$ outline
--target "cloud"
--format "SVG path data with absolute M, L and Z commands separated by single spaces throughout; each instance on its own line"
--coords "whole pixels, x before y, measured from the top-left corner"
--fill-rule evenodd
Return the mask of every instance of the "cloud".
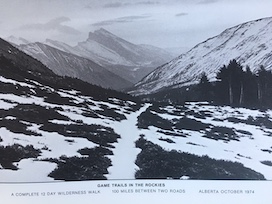
M 70 19 L 66 17 L 58 17 L 60 18 L 53 19 L 46 23 L 42 24 L 30 24 L 22 26 L 18 29 L 23 30 L 28 30 L 45 31 L 50 31 L 54 30 L 59 32 L 62 33 L 76 35 L 81 33 L 77 30 L 71 27 L 64 25 L 62 25 L 63 23 L 71 21 L 70 20 Z
M 103 6 L 105 8 L 117 8 L 126 6 L 130 5 L 130 3 L 126 3 L 116 2 L 114 3 L 108 3 Z
M 102 21 L 92 24 L 94 26 L 106 26 L 114 24 L 125 23 L 130 23 L 138 20 L 145 19 L 149 18 L 151 16 L 143 15 L 141 16 L 130 16 L 122 17 L 110 20 Z
M 180 17 L 188 15 L 188 13 L 182 12 L 180 13 L 179 13 L 174 16 L 179 17 Z
M 203 0 L 198 3 L 200 4 L 210 4 L 218 2 L 220 0 Z
M 156 1 L 142 1 L 135 4 L 142 5 L 153 5 L 160 4 L 160 2 Z
M 161 3 L 157 1 L 141 1 L 139 2 L 132 3 L 116 2 L 108 3 L 103 5 L 104 8 L 117 8 L 130 6 L 141 5 L 156 5 Z

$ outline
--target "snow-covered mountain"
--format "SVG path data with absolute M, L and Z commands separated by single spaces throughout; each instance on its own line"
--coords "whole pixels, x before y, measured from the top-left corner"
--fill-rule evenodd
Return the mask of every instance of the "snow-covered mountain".
M 220 34 L 197 45 L 189 51 L 183 54 L 166 64 L 157 68 L 156 70 L 147 76 L 136 85 L 136 90 L 130 93 L 137 94 L 147 94 L 156 92 L 170 87 L 173 88 L 194 84 L 198 82 L 201 75 L 202 75 L 204 71 L 210 80 L 215 80 L 216 74 L 221 67 L 228 64 L 231 60 L 235 59 L 243 66 L 249 66 L 252 71 L 257 71 L 262 64 L 267 70 L 272 70 L 272 18 L 266 18 L 248 22 L 247 22 L 225 30 Z
M 31 44 L 20 45 L 18 48 L 33 57 L 40 61 L 52 70 L 57 74 L 61 76 L 68 76 L 78 78 L 84 81 L 106 88 L 111 88 L 116 90 L 120 90 L 128 87 L 133 85 L 127 81 L 97 64 L 88 59 L 66 52 L 60 50 L 41 43 L 29 43 Z
M 168 53 L 162 49 L 152 46 L 136 45 L 125 40 L 113 34 L 106 30 L 101 28 L 101 29 L 89 33 L 89 37 L 86 41 L 78 43 L 76 47 L 79 51 L 82 51 L 82 55 L 84 55 L 89 58 L 99 61 L 103 65 L 114 65 L 137 66 L 155 66 L 156 64 L 160 64 L 171 57 L 169 53 Z
M 104 29 L 100 29 L 93 32 L 90 32 L 87 40 L 83 42 L 79 42 L 77 46 L 73 47 L 61 42 L 50 40 L 46 40 L 46 44 L 62 50 L 91 60 L 113 72 L 117 74 L 123 78 L 133 83 L 137 82 L 146 75 L 155 69 L 159 65 L 168 61 L 173 58 L 173 55 L 164 50 L 163 49 L 148 45 L 137 45 L 129 42 L 111 33 Z

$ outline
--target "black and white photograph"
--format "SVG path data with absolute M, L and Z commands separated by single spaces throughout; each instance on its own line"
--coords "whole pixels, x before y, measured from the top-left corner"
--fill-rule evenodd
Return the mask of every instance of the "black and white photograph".
M 272 0 L 266 0 L 121 0 L 77 0 L 0 0 L 0 184 L 63 183 L 94 181 L 177 181 L 181 184 L 190 181 L 226 181 L 268 182 L 272 180 Z M 107 182 L 99 185 L 107 188 Z

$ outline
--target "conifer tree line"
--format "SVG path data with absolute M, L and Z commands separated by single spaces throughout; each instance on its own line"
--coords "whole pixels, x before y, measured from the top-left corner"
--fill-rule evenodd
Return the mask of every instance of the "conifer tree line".
M 222 104 L 226 105 L 237 106 L 264 107 L 272 107 L 272 75 L 271 71 L 268 71 L 262 66 L 258 69 L 256 73 L 253 73 L 247 65 L 245 71 L 243 68 L 236 60 L 231 60 L 229 64 L 221 67 L 216 77 L 217 81 L 213 83 L 209 81 L 205 73 L 202 74 L 198 87 L 200 95 L 200 100 L 208 101 Z

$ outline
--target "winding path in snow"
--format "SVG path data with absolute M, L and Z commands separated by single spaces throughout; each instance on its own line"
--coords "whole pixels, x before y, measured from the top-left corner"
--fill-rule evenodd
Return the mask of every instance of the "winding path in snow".
M 137 127 L 137 117 L 148 108 L 151 104 L 147 104 L 141 108 L 136 112 L 127 115 L 127 119 L 120 122 L 114 124 L 113 128 L 115 132 L 121 136 L 118 140 L 118 142 L 113 144 L 115 147 L 113 150 L 113 155 L 108 156 L 112 162 L 112 166 L 108 168 L 109 174 L 105 175 L 108 179 L 135 179 L 135 173 L 138 167 L 135 163 L 137 155 L 141 152 L 141 149 L 135 147 L 135 141 L 139 140 L 140 131 Z

